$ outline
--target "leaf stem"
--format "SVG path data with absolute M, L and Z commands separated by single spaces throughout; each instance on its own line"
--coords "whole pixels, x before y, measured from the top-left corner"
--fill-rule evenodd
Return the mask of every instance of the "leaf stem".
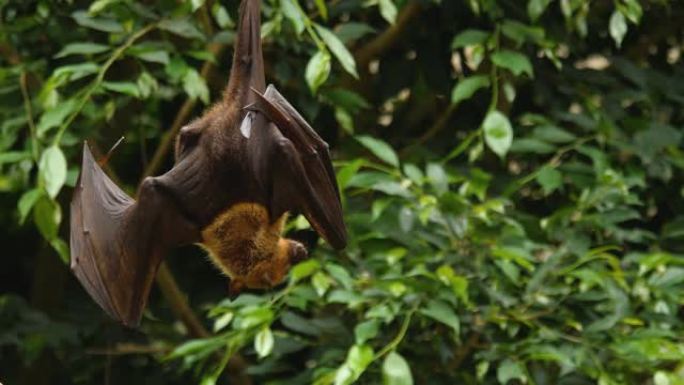
M 413 315 L 417 310 L 419 304 L 415 304 L 412 308 L 406 315 L 403 321 L 399 331 L 395 337 L 386 345 L 374 356 L 373 360 L 377 360 L 383 357 L 383 356 L 396 349 L 397 346 L 401 343 L 405 336 L 411 321 Z

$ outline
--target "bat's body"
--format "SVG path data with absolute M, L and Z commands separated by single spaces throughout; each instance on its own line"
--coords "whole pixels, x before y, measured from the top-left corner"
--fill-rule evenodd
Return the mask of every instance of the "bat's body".
M 337 249 L 346 245 L 346 233 L 342 217 L 339 195 L 326 144 L 273 86 L 265 87 L 260 36 L 260 0 L 244 0 L 229 83 L 222 99 L 198 119 L 181 129 L 176 141 L 176 162 L 173 168 L 161 176 L 146 178 L 140 186 L 136 200 L 131 199 L 105 175 L 85 144 L 81 174 L 71 204 L 71 231 L 72 269 L 89 293 L 110 315 L 130 326 L 138 323 L 158 266 L 168 249 L 182 244 L 199 243 L 207 250 L 213 262 L 231 278 L 231 287 L 268 288 L 280 283 L 293 262 L 306 258 L 308 252 L 300 243 L 280 237 L 288 212 L 294 210 L 303 212 L 315 230 Z

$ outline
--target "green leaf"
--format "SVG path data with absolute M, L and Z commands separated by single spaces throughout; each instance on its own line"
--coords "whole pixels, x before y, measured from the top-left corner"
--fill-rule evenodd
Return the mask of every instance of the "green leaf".
M 92 54 L 96 54 L 108 51 L 110 47 L 105 45 L 93 43 L 72 43 L 67 45 L 58 53 L 53 57 L 60 58 L 71 55 L 77 54 L 88 55 Z
M 67 75 L 68 80 L 73 81 L 98 72 L 100 69 L 100 67 L 94 63 L 86 62 L 87 63 L 82 63 L 71 65 L 62 66 L 56 69 L 53 73 L 52 78 L 59 78 L 62 76 Z
M 404 358 L 396 352 L 392 351 L 386 356 L 382 366 L 383 385 L 413 385 L 413 380 L 411 370 L 408 364 Z
M 226 312 L 215 320 L 213 326 L 213 332 L 215 333 L 223 329 L 230 324 L 234 317 L 234 313 L 231 311 L 227 311 L 229 312 Z
M 523 138 L 514 140 L 511 146 L 510 152 L 523 153 L 549 154 L 556 151 L 556 146 L 550 144 L 546 142 L 533 138 Z
M 333 104 L 342 108 L 355 115 L 360 109 L 367 109 L 371 107 L 370 103 L 360 95 L 358 93 L 342 88 L 336 88 L 334 89 L 327 89 L 322 92 L 326 99 L 327 99 Z
M 226 29 L 234 26 L 234 22 L 231 18 L 225 7 L 218 3 L 214 3 L 212 6 L 212 13 L 216 22 L 221 29 Z
M 354 329 L 355 341 L 357 345 L 362 345 L 367 341 L 375 337 L 378 333 L 380 325 L 380 321 L 376 319 L 372 319 L 356 325 Z
M 410 233 L 413 228 L 414 223 L 415 219 L 415 213 L 408 207 L 405 206 L 400 209 L 399 213 L 398 222 L 399 220 L 400 229 L 405 233 Z
M 24 160 L 31 159 L 31 153 L 24 151 L 10 151 L 8 152 L 0 153 L 0 166 L 7 163 L 16 163 L 20 162 Z
M 469 46 L 483 44 L 490 36 L 490 32 L 485 31 L 481 30 L 471 29 L 467 29 L 455 36 L 452 42 L 451 47 L 453 50 Z
M 374 33 L 376 31 L 373 27 L 365 23 L 353 22 L 339 24 L 336 28 L 336 33 L 340 40 L 346 43 L 356 40 L 370 33 Z
M 170 59 L 167 51 L 161 50 L 148 50 L 144 51 L 131 51 L 130 53 L 135 56 L 142 60 L 155 63 L 164 64 L 164 65 L 169 64 Z
M 459 336 L 460 330 L 460 320 L 451 307 L 444 302 L 437 300 L 432 300 L 427 304 L 426 308 L 420 309 L 422 314 L 446 325 L 452 328 L 455 334 Z
M 188 18 L 181 18 L 177 19 L 165 19 L 161 21 L 158 25 L 159 29 L 164 30 L 185 38 L 194 39 L 204 40 L 206 38 L 204 36 Z
M 331 51 L 341 64 L 345 70 L 347 72 L 356 78 L 358 78 L 358 73 L 357 73 L 355 60 L 349 51 L 334 33 L 328 29 L 317 24 L 315 24 L 315 29 Z
M 296 31 L 297 35 L 301 34 L 305 29 L 306 16 L 301 13 L 298 6 L 297 0 L 281 0 L 280 3 L 281 10 L 283 14 L 292 24 Z
M 345 132 L 351 135 L 354 134 L 354 123 L 353 118 L 349 112 L 343 108 L 337 107 L 335 110 L 335 118 L 338 123 L 343 129 Z
M 391 24 L 395 23 L 397 15 L 397 9 L 394 3 L 390 0 L 379 0 L 378 4 L 380 9 L 380 12 L 383 18 Z
M 315 259 L 310 259 L 299 263 L 292 268 L 290 274 L 291 279 L 293 284 L 313 274 L 321 268 L 320 263 Z
M 509 69 L 516 77 L 524 73 L 531 77 L 534 76 L 531 63 L 526 56 L 518 52 L 504 49 L 493 53 L 491 57 L 492 62 L 499 67 Z
M 114 4 L 121 1 L 122 0 L 98 0 L 93 2 L 90 6 L 88 10 L 88 13 L 93 16 L 97 15 L 99 13 L 108 7 L 109 5 Z
M 349 351 L 347 356 L 346 363 L 354 374 L 355 378 L 359 378 L 363 372 L 372 361 L 374 356 L 373 350 L 370 346 L 366 345 L 354 345 Z
M 76 108 L 76 101 L 70 98 L 69 100 L 59 103 L 53 108 L 46 110 L 41 116 L 36 128 L 37 134 L 39 137 L 43 137 L 49 130 L 55 127 L 59 127 L 64 121 Z
M 259 333 L 255 336 L 254 343 L 254 348 L 260 358 L 264 358 L 268 356 L 272 352 L 274 344 L 274 338 L 271 329 L 268 327 L 264 327 L 266 328 L 261 329 Z
M 527 383 L 527 376 L 524 368 L 519 362 L 507 359 L 501 363 L 497 369 L 497 379 L 501 385 L 506 385 L 510 380 L 517 379 L 523 384 Z
M 552 0 L 529 0 L 527 6 L 527 13 L 529 17 L 532 21 L 536 21 L 544 12 Z
M 325 3 L 325 0 L 314 0 L 314 2 L 319 12 L 323 19 L 323 20 L 327 20 L 328 18 L 328 12 L 327 7 Z
M 44 190 L 40 188 L 35 188 L 25 192 L 21 197 L 18 202 L 19 217 L 19 223 L 23 224 L 31 210 L 39 199 L 44 196 Z
M 77 11 L 73 13 L 72 12 L 72 16 L 77 23 L 78 24 L 85 27 L 105 32 L 112 33 L 120 33 L 124 32 L 123 26 L 115 20 L 107 18 L 100 18 L 92 17 L 85 11 Z
M 474 95 L 479 89 L 489 87 L 490 83 L 489 77 L 484 75 L 474 75 L 459 81 L 452 91 L 451 101 L 455 104 L 468 99 Z
M 64 264 L 68 265 L 70 260 L 70 255 L 69 246 L 61 238 L 56 237 L 50 240 L 50 244 L 57 253 Z
M 399 160 L 397 155 L 390 145 L 383 141 L 369 136 L 356 136 L 355 138 L 365 147 L 370 151 L 377 157 L 383 161 L 395 167 L 399 167 Z
M 418 185 L 423 185 L 425 177 L 422 171 L 415 165 L 411 163 L 406 163 L 408 164 L 404 164 L 403 169 L 404 174 L 414 183 Z
M 39 171 L 40 179 L 44 185 L 48 195 L 52 198 L 56 197 L 66 180 L 67 174 L 67 168 L 66 159 L 62 151 L 59 147 L 53 145 L 47 148 L 42 154 L 39 163 Z
M 34 222 L 42 235 L 46 240 L 50 241 L 56 237 L 58 228 L 61 221 L 61 210 L 58 204 L 47 196 L 42 196 L 35 204 L 33 211 L 33 216 Z
M 331 58 L 328 52 L 324 51 L 319 51 L 312 56 L 307 65 L 305 72 L 305 78 L 311 91 L 315 94 L 320 86 L 325 83 L 329 76 L 331 68 Z
M 266 307 L 249 306 L 241 309 L 239 315 L 234 324 L 234 328 L 241 330 L 249 329 L 263 324 L 270 323 L 274 316 L 274 314 L 272 310 Z
M 354 377 L 354 373 L 351 369 L 347 364 L 343 364 L 336 372 L 334 379 L 334 385 L 348 385 L 353 383 L 355 379 Z
M 440 195 L 446 193 L 449 188 L 449 181 L 448 176 L 441 164 L 431 162 L 427 166 L 426 173 L 427 171 L 427 177 L 429 182 L 435 189 Z
M 143 99 L 145 99 L 152 95 L 157 91 L 158 87 L 158 83 L 156 79 L 148 72 L 144 71 L 138 78 L 136 84 L 139 92 L 139 96 Z
M 514 20 L 505 20 L 501 27 L 503 34 L 513 40 L 519 45 L 527 41 L 539 44 L 544 40 L 545 32 L 543 28 L 530 26 Z
M 140 91 L 136 83 L 130 82 L 109 82 L 105 81 L 100 84 L 106 90 L 124 94 L 138 98 L 140 97 Z
M 209 102 L 209 91 L 205 81 L 200 75 L 194 68 L 188 68 L 183 77 L 183 87 L 189 97 L 194 98 L 199 98 L 203 103 L 208 104 Z
M 312 276 L 311 281 L 312 285 L 319 297 L 323 297 L 332 284 L 332 279 L 322 271 L 318 271 Z
M 566 143 L 571 142 L 577 139 L 575 135 L 557 126 L 553 125 L 542 125 L 535 127 L 532 136 L 536 139 L 546 142 L 553 143 Z
M 609 31 L 611 36 L 615 42 L 617 47 L 621 47 L 623 39 L 627 32 L 627 24 L 626 20 L 624 16 L 620 11 L 616 9 L 613 12 L 610 18 L 609 25 Z
M 178 346 L 168 355 L 168 359 L 180 358 L 181 357 L 187 362 L 193 362 L 208 356 L 215 351 L 221 348 L 225 347 L 226 343 L 224 337 L 220 336 L 222 338 L 215 337 L 190 340 Z
M 513 131 L 510 123 L 507 117 L 499 111 L 493 110 L 484 119 L 482 126 L 484 133 L 486 144 L 491 150 L 502 158 L 506 155 L 511 146 L 513 137 Z
M 544 166 L 539 172 L 536 177 L 537 182 L 541 185 L 544 192 L 544 195 L 548 195 L 557 189 L 562 185 L 562 175 L 559 171 L 552 167 L 548 166 Z
M 205 0 L 191 0 L 192 10 L 193 12 L 200 8 L 205 2 Z

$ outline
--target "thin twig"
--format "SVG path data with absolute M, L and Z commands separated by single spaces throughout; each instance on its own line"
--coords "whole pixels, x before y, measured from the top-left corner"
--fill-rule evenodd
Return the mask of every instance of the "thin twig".
M 66 120 L 61 124 L 52 144 L 58 145 L 62 136 L 66 130 L 80 113 L 83 108 L 90 98 L 94 91 L 95 92 L 102 82 L 106 73 L 113 63 L 117 60 L 124 54 L 126 50 L 138 40 L 157 27 L 158 21 L 147 25 L 129 37 L 122 45 L 118 47 L 103 65 L 95 78 L 85 91 L 83 96 L 81 96 L 78 106 L 76 108 Z
M 20 85 L 28 122 L 30 132 L 31 140 L 31 146 L 32 154 L 34 161 L 38 162 L 37 135 L 36 127 L 33 118 L 33 114 L 30 97 L 28 90 L 27 79 L 27 73 L 24 71 L 22 71 L 20 77 Z
M 131 343 L 119 343 L 110 348 L 94 348 L 86 350 L 86 354 L 99 355 L 123 355 L 146 354 L 151 354 L 166 353 L 171 349 L 164 346 L 146 345 Z

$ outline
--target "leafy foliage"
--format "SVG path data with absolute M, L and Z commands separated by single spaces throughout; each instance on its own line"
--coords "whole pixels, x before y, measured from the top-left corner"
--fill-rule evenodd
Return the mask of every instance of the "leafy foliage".
M 526 2 L 486 1 L 331 1 L 263 0 L 266 73 L 332 145 L 350 236 L 350 246 L 338 254 L 321 242 L 313 247 L 313 258 L 294 267 L 284 287 L 225 299 L 224 280 L 206 266 L 198 249 L 179 250 L 196 258 L 168 258 L 191 302 L 213 334 L 196 339 L 154 295 L 139 334 L 109 323 L 71 278 L 57 256 L 68 262 L 68 201 L 77 173 L 83 139 L 106 148 L 123 135 L 127 140 L 110 161 L 119 181 L 132 192 L 141 176 L 170 166 L 168 127 L 187 110 L 194 115 L 219 96 L 228 73 L 237 1 L 163 1 L 153 6 L 129 0 L 98 0 L 91 4 L 38 1 L 1 2 L 0 59 L 0 192 L 8 254 L 0 278 L 10 294 L 0 296 L 0 369 L 4 383 L 42 383 L 34 377 L 49 376 L 53 383 L 101 383 L 104 376 L 115 376 L 112 383 L 223 383 L 237 353 L 247 362 L 246 374 L 257 384 L 425 384 L 682 384 L 684 361 L 682 309 L 684 302 L 684 228 L 682 131 L 684 96 L 681 55 L 682 8 L 676 3 L 623 0 L 612 2 L 530 0 Z M 295 237 L 311 235 L 305 220 L 298 216 L 288 225 Z

